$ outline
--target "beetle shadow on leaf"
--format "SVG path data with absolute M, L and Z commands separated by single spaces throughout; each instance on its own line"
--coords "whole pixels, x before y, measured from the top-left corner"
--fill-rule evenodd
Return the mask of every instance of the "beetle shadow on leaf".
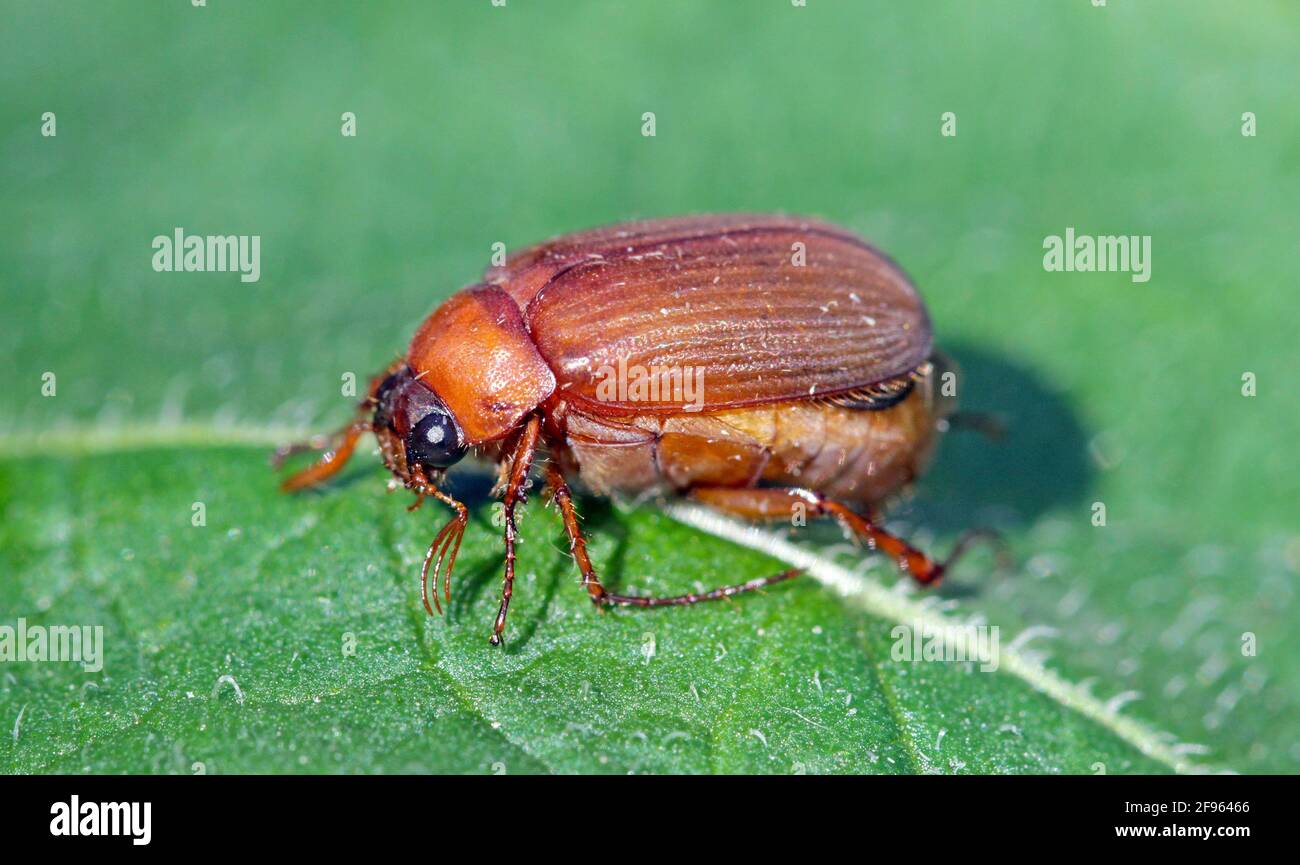
M 466 616 L 472 616 L 471 609 L 491 584 L 494 576 L 499 580 L 504 564 L 504 553 L 496 553 L 475 567 L 463 573 L 457 572 L 453 577 L 452 599 L 449 610 L 449 621 L 457 622 L 466 620 Z
M 1087 457 L 1087 434 L 1067 400 L 1027 367 L 979 348 L 959 344 L 945 349 L 957 361 L 959 410 L 991 414 L 1005 427 L 1002 437 L 994 441 L 976 432 L 957 428 L 948 432 L 939 443 L 935 462 L 919 484 L 916 494 L 902 509 L 910 520 L 945 535 L 983 526 L 1004 530 L 1033 524 L 1050 511 L 1075 506 L 1091 485 L 1094 469 Z

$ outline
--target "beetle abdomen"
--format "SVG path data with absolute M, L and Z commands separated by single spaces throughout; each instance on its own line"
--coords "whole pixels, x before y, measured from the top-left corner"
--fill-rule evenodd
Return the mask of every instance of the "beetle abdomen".
M 894 407 L 879 411 L 862 411 L 838 406 L 828 401 L 802 401 L 761 405 L 708 414 L 644 415 L 610 420 L 569 411 L 565 443 L 585 482 L 597 493 L 638 493 L 652 488 L 675 493 L 701 486 L 750 487 L 765 484 L 813 488 L 840 499 L 863 504 L 879 503 L 919 474 L 932 448 L 935 425 L 927 380 Z

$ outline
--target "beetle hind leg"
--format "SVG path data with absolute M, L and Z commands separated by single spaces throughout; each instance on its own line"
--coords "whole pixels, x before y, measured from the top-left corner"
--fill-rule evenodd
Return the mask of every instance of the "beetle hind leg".
M 503 500 L 505 567 L 501 602 L 489 641 L 494 646 L 501 645 L 513 589 L 516 557 L 515 548 L 518 535 L 515 519 L 516 506 L 525 501 L 528 478 L 540 436 L 541 426 L 540 416 L 533 415 L 528 421 L 514 446 L 504 487 Z
M 816 491 L 800 488 L 744 488 L 700 487 L 692 490 L 689 495 L 692 499 L 720 511 L 752 520 L 791 519 L 801 507 L 805 515 L 833 517 L 871 549 L 889 556 L 918 583 L 924 585 L 936 585 L 976 540 L 1001 540 L 994 532 L 981 529 L 968 532 L 962 536 L 946 559 L 937 561 L 901 538 L 887 531 L 870 518 Z
M 592 566 L 570 490 L 559 468 L 552 462 L 547 465 L 547 482 L 554 500 L 559 508 L 570 543 L 570 549 L 582 576 L 582 584 L 587 590 L 592 601 L 598 606 L 634 606 L 641 607 L 684 606 L 704 601 L 728 599 L 737 594 L 757 590 L 796 577 L 801 573 L 801 569 L 790 569 L 771 576 L 751 580 L 745 583 L 720 587 L 709 591 L 671 596 L 643 596 L 621 595 L 607 591 Z

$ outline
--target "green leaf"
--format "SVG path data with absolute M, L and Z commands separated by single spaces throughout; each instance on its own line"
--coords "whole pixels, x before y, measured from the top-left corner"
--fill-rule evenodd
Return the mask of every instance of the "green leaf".
M 404 511 L 405 497 L 385 495 L 375 465 L 326 494 L 295 497 L 276 495 L 263 453 L 251 448 L 193 445 L 10 460 L 5 465 L 4 570 L 19 576 L 0 595 L 4 610 L 32 610 L 28 624 L 92 623 L 104 626 L 104 670 L 90 675 L 74 664 L 17 664 L 3 691 L 7 714 L 24 711 L 7 755 L 16 771 L 171 772 L 311 771 L 808 772 L 1092 771 L 1157 771 L 1168 768 L 1157 742 L 1032 688 L 1044 682 L 1004 671 L 983 673 L 966 665 L 892 661 L 891 619 L 936 618 L 915 602 L 841 571 L 868 617 L 809 580 L 731 603 L 665 611 L 596 611 L 577 584 L 557 517 L 534 504 L 522 522 L 524 559 L 504 652 L 487 646 L 503 558 L 488 508 L 479 508 L 460 555 L 453 602 L 446 620 L 429 619 L 419 605 L 416 577 L 424 546 L 444 514 Z M 612 583 L 643 591 L 682 592 L 707 575 L 700 562 L 715 562 L 713 581 L 739 581 L 779 569 L 778 561 L 705 536 L 651 510 L 592 507 L 588 514 L 595 557 Z M 193 526 L 194 502 L 204 504 L 205 525 Z

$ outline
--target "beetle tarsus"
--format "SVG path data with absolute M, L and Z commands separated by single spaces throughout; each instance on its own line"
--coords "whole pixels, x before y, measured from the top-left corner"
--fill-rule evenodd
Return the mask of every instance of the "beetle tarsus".
M 995 530 L 986 528 L 975 528 L 965 532 L 960 536 L 947 557 L 938 567 L 944 572 L 958 561 L 974 545 L 980 542 L 985 542 L 994 548 L 1000 570 L 1006 571 L 1013 570 L 1014 562 L 1007 544 L 1002 535 Z
M 637 596 L 606 593 L 597 600 L 599 604 L 607 606 L 631 606 L 644 607 L 685 606 L 705 601 L 730 600 L 733 596 L 746 592 L 760 590 L 774 584 L 795 578 L 803 573 L 803 569 L 793 568 L 770 576 L 754 579 L 741 584 L 730 585 L 699 593 L 689 593 L 673 596 Z

